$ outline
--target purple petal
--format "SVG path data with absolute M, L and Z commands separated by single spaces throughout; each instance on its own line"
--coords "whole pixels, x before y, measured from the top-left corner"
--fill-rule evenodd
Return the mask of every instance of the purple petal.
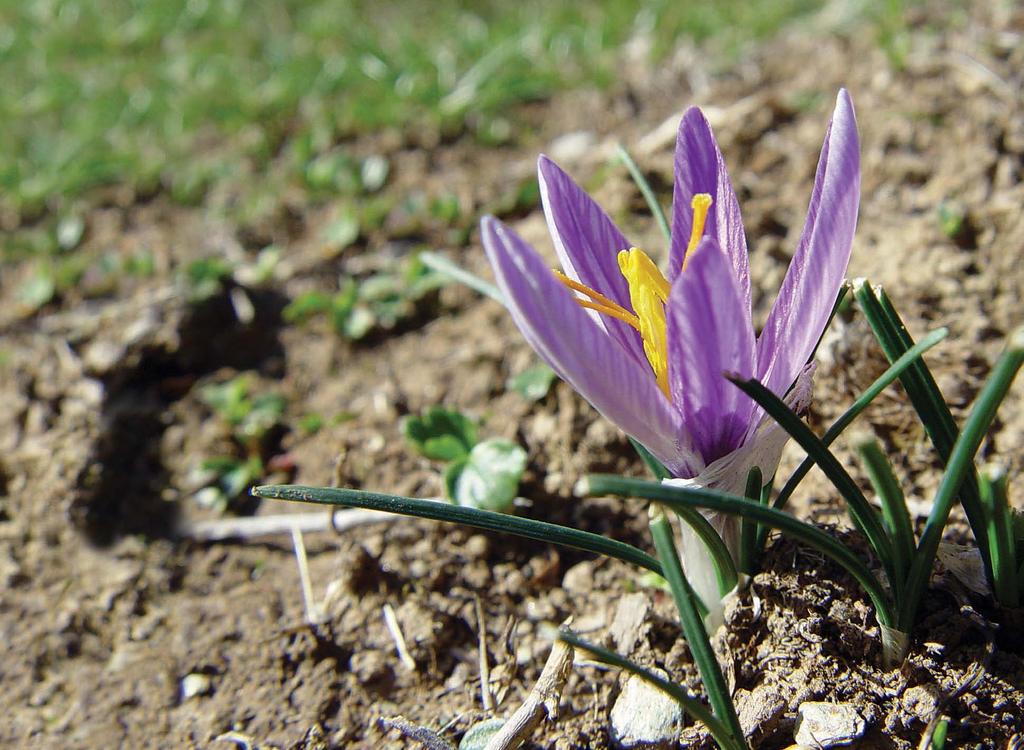
M 544 155 L 538 159 L 538 177 L 542 203 L 556 252 L 566 275 L 601 293 L 627 309 L 632 309 L 627 283 L 619 269 L 617 257 L 619 251 L 629 249 L 631 245 L 599 205 L 560 168 Z M 621 321 L 593 312 L 587 313 L 640 363 L 647 363 L 641 339 L 635 330 Z
M 708 464 L 738 448 L 749 431 L 755 403 L 724 377 L 725 371 L 745 373 L 748 378 L 755 370 L 755 342 L 749 310 L 729 259 L 712 237 L 705 237 L 689 261 L 686 272 L 676 278 L 666 308 L 667 336 L 669 351 L 669 387 L 673 404 L 680 410 L 695 447 Z
M 827 323 L 849 261 L 857 218 L 860 189 L 859 144 L 854 109 L 848 93 L 844 88 L 839 93 L 820 156 L 803 233 L 777 298 L 758 341 L 758 378 L 777 395 L 785 394 L 811 355 Z
M 686 448 L 688 441 L 679 416 L 659 388 L 649 365 L 636 362 L 590 318 L 586 311 L 575 302 L 573 294 L 557 280 L 540 256 L 508 227 L 493 217 L 487 216 L 481 222 L 482 240 L 500 288 L 515 322 L 529 343 L 552 369 L 584 397 L 603 415 L 645 446 L 673 472 L 694 471 L 694 457 Z
M 706 118 L 698 108 L 690 107 L 683 116 L 677 136 L 674 167 L 675 173 L 669 279 L 673 281 L 682 267 L 691 233 L 693 221 L 692 199 L 695 194 L 708 193 L 713 201 L 705 226 L 704 236 L 714 237 L 729 258 L 746 306 L 750 306 L 750 291 L 748 253 L 739 205 L 729 178 L 725 162 Z

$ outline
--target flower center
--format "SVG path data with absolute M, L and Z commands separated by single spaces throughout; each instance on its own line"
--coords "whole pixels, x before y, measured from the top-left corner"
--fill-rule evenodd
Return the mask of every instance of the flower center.
M 669 282 L 646 253 L 636 247 L 620 251 L 617 258 L 620 271 L 627 282 L 632 312 L 595 290 L 569 278 L 555 269 L 554 274 L 569 288 L 584 295 L 590 299 L 578 298 L 577 303 L 584 307 L 623 321 L 640 333 L 645 353 L 661 389 L 668 398 L 668 363 L 665 306 L 671 287 Z M 691 204 L 693 211 L 693 224 L 681 271 L 685 270 L 688 260 L 702 238 L 708 212 L 712 202 L 711 196 L 703 193 L 694 195 Z

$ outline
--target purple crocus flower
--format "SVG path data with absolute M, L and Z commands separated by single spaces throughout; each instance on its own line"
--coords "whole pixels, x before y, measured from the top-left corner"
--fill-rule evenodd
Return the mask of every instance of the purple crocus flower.
M 490 215 L 482 220 L 482 242 L 516 324 L 539 355 L 602 414 L 651 451 L 681 481 L 741 494 L 749 468 L 758 466 L 766 478 L 774 474 L 787 436 L 755 403 L 722 376 L 725 371 L 756 378 L 798 410 L 809 402 L 812 368 L 806 365 L 829 317 L 848 264 L 859 204 L 859 146 L 853 105 L 847 91 L 841 90 L 825 137 L 803 232 L 775 303 L 759 336 L 753 330 L 747 245 L 738 202 L 709 123 L 698 108 L 688 109 L 677 134 L 671 240 L 667 276 L 640 250 L 632 246 L 607 215 L 563 170 L 542 155 L 538 170 L 543 209 L 563 272 L 552 272 L 543 259 L 509 227 Z

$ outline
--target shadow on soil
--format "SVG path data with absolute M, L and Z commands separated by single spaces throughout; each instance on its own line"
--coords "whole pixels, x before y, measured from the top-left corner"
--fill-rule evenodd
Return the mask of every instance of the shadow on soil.
M 95 455 L 78 484 L 82 489 L 70 508 L 73 521 L 95 545 L 107 546 L 123 535 L 139 534 L 152 538 L 172 538 L 181 512 L 177 503 L 164 498 L 169 478 L 161 452 L 161 439 L 168 424 L 166 413 L 172 404 L 187 394 L 198 377 L 226 366 L 239 370 L 258 369 L 272 373 L 283 368 L 283 349 L 278 334 L 286 299 L 274 291 L 246 291 L 255 311 L 251 320 L 240 323 L 226 292 L 194 305 L 182 318 L 176 332 L 177 346 L 172 350 L 164 347 L 145 350 L 135 366 L 113 372 L 104 384 L 106 392 L 101 419 L 101 435 Z

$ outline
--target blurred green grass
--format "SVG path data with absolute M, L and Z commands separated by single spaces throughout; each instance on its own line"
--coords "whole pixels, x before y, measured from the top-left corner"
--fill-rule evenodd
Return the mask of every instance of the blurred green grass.
M 0 64 L 5 81 L 0 93 L 0 117 L 6 134 L 0 156 L 0 223 L 10 228 L 59 215 L 98 185 L 122 184 L 143 195 L 164 189 L 183 202 L 201 202 L 209 189 L 230 180 L 245 187 L 283 155 L 293 177 L 305 175 L 345 138 L 393 126 L 410 133 L 470 134 L 489 144 L 515 134 L 504 114 L 511 106 L 576 85 L 602 85 L 613 79 L 620 46 L 639 31 L 651 34 L 653 63 L 680 38 L 720 38 L 726 50 L 774 32 L 782 23 L 821 5 L 810 0 L 722 0 L 715 2 L 656 0 L 643 6 L 621 0 L 589 4 L 541 1 L 468 3 L 443 0 L 434 3 L 297 0 L 269 3 L 231 0 L 41 0 L 0 4 Z

